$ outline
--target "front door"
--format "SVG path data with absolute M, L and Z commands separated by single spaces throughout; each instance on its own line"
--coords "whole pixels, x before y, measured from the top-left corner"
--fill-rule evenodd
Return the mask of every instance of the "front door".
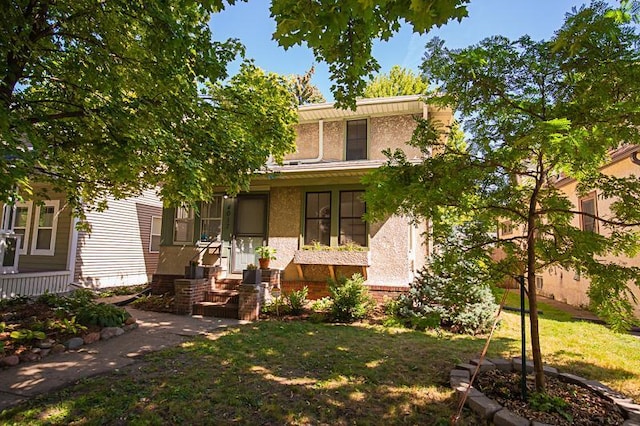
M 257 259 L 255 253 L 255 248 L 264 244 L 267 236 L 267 213 L 268 195 L 238 195 L 235 213 L 235 220 L 234 233 L 232 237 L 232 257 L 231 261 L 232 269 L 232 273 L 240 273 L 249 264 L 257 264 Z

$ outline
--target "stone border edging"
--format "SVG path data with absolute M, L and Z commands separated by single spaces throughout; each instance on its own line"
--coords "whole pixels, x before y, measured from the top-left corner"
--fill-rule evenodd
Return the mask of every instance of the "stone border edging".
M 23 363 L 40 361 L 51 354 L 56 354 L 74 350 L 78 350 L 83 346 L 88 345 L 101 340 L 108 340 L 122 335 L 139 327 L 136 319 L 132 317 L 128 317 L 122 327 L 104 327 L 99 331 L 89 333 L 81 337 L 73 337 L 68 339 L 63 343 L 52 341 L 44 341 L 35 346 L 28 351 L 20 355 L 16 355 L 0 356 L 0 369 L 3 369 L 16 366 Z
M 468 363 L 457 364 L 450 373 L 450 385 L 456 392 L 459 399 L 463 397 L 469 387 L 466 404 L 472 410 L 483 419 L 498 426 L 544 426 L 544 424 L 524 418 L 514 413 L 488 397 L 472 386 L 469 388 L 470 379 L 478 364 L 481 372 L 496 369 L 508 372 L 519 372 L 521 367 L 521 358 L 514 358 L 510 361 L 505 359 L 497 359 L 483 360 L 481 364 L 479 359 L 473 359 Z M 572 374 L 559 372 L 555 367 L 544 366 L 545 374 L 551 377 L 556 377 L 565 382 L 578 385 L 594 392 L 600 396 L 616 404 L 620 409 L 625 420 L 622 426 L 640 426 L 640 405 L 634 403 L 632 399 L 623 395 L 595 380 L 588 380 Z M 528 374 L 533 372 L 533 362 L 527 361 L 526 366 Z

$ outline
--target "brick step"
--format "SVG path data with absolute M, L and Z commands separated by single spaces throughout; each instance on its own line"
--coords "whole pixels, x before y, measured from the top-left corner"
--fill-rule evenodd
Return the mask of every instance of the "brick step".
M 238 319 L 238 304 L 225 303 L 215 302 L 200 302 L 193 305 L 193 315 L 199 315 L 212 317 L 225 318 Z
M 226 303 L 239 303 L 239 295 L 238 291 L 234 290 L 220 290 L 216 289 L 216 290 L 205 292 L 203 301 L 207 302 Z
M 221 290 L 236 290 L 239 285 L 240 285 L 242 280 L 240 279 L 225 279 L 215 280 L 215 288 Z

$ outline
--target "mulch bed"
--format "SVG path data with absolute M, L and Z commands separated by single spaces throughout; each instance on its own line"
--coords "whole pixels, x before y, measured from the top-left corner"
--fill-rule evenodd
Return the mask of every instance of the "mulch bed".
M 521 400 L 520 372 L 506 372 L 495 369 L 480 374 L 473 385 L 481 392 L 516 414 L 522 417 L 551 425 L 594 425 L 620 425 L 624 424 L 624 418 L 616 405 L 587 389 L 577 385 L 566 383 L 554 377 L 546 376 L 546 392 L 551 398 L 546 400 L 547 404 L 539 403 L 539 407 L 546 410 L 534 409 L 532 405 Z M 527 390 L 530 401 L 535 400 L 533 377 L 527 377 Z M 554 403 L 558 399 L 565 402 Z

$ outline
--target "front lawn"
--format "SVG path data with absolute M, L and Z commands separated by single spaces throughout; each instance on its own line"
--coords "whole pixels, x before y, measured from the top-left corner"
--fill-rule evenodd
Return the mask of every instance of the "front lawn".
M 484 342 L 484 336 L 472 337 L 433 332 L 420 332 L 363 325 L 335 325 L 296 321 L 264 321 L 205 338 L 197 338 L 180 347 L 151 354 L 141 363 L 111 375 L 86 380 L 77 385 L 4 412 L 0 417 L 0 422 L 26 424 L 296 424 L 446 424 L 456 407 L 455 397 L 448 385 L 449 371 L 455 364 L 477 356 Z M 640 339 L 626 335 L 616 335 L 601 325 L 569 321 L 543 304 L 545 315 L 541 320 L 543 352 L 547 363 L 582 376 L 599 380 L 640 401 Z M 517 356 L 519 352 L 519 315 L 506 312 L 490 348 L 490 356 Z M 469 413 L 461 424 L 473 424 L 477 421 Z

